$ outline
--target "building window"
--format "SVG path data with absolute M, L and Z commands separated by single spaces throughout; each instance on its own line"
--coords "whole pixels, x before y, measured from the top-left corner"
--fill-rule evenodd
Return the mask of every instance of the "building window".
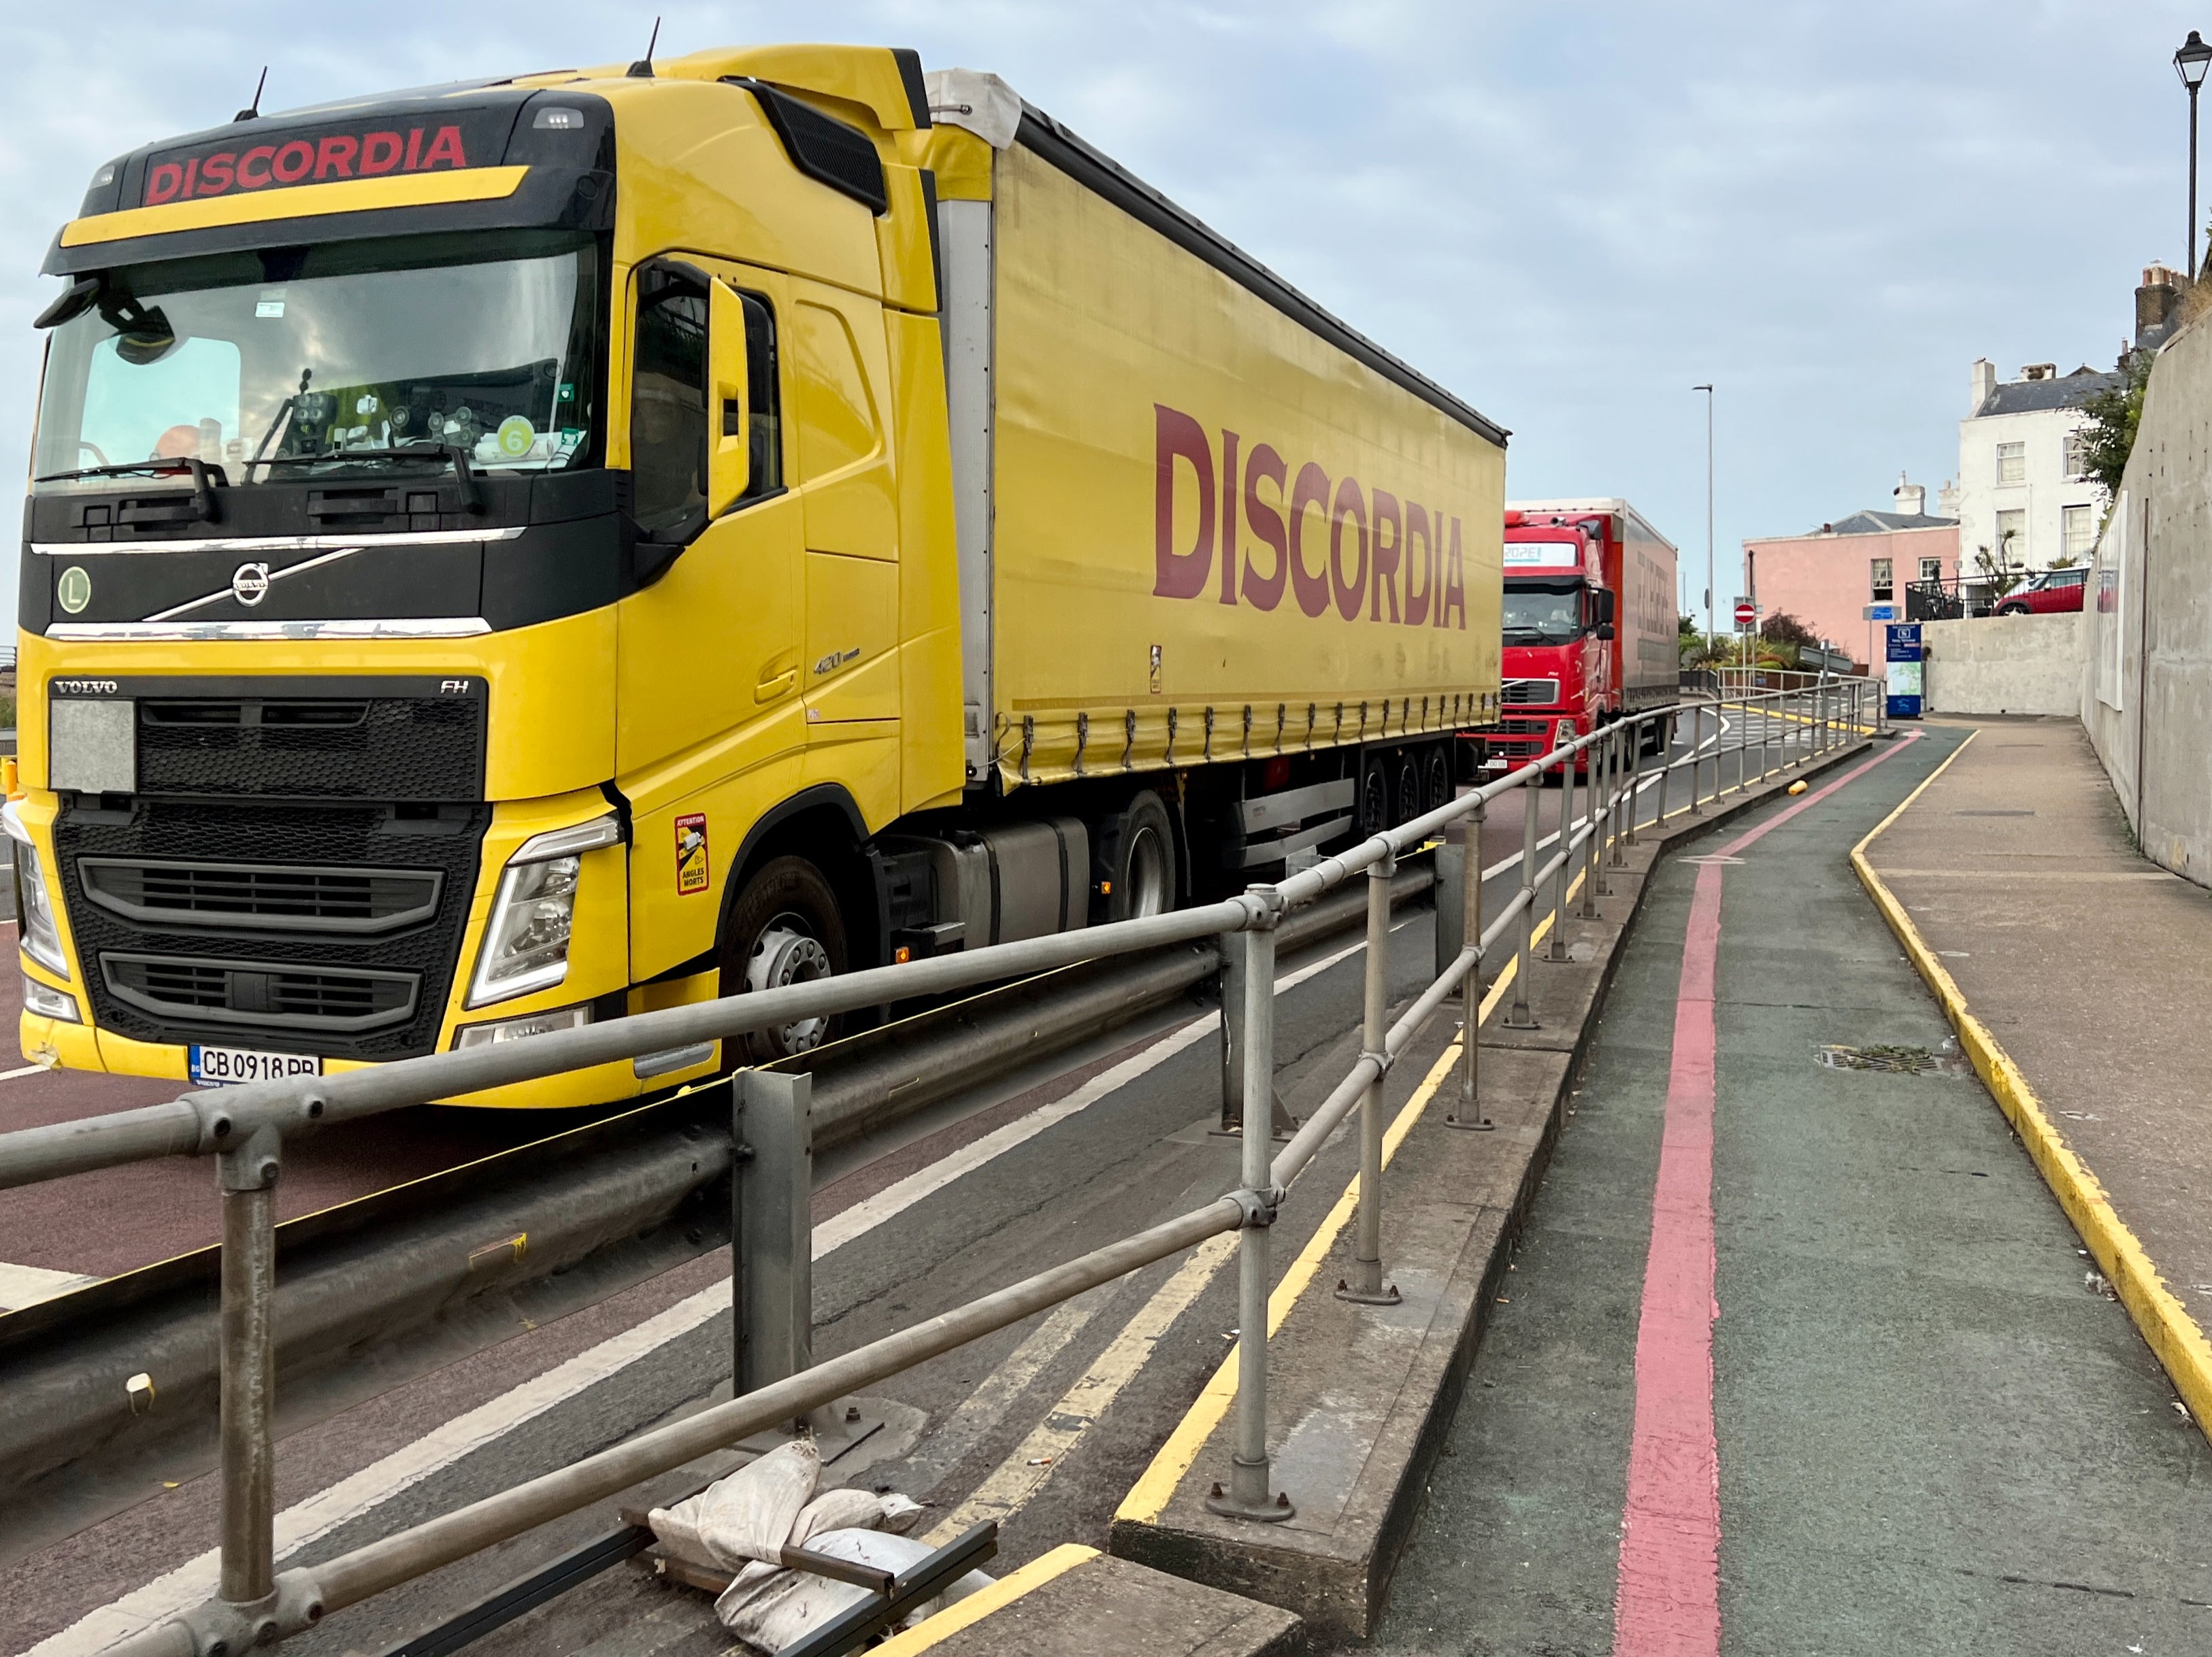
M 1918 560 L 1919 580 L 1923 583 L 1939 582 L 1942 579 L 1942 560 L 1936 557 L 1924 557 Z
M 2023 508 L 1999 511 L 1996 515 L 1996 543 L 1995 552 L 2002 563 L 2016 566 L 2025 561 L 2027 555 L 2027 513 Z
M 2068 433 L 2064 441 L 2064 473 L 2069 480 L 2081 480 L 2089 476 L 2088 441 L 2087 434 L 2079 430 Z
M 2025 443 L 2021 442 L 1999 443 L 1996 446 L 1996 483 L 2001 485 L 2022 483 L 2026 481 Z
M 2095 531 L 2093 507 L 2087 505 L 2063 507 L 2062 513 L 2063 555 L 2069 561 L 2079 561 L 2087 558 L 2094 544 Z
M 1873 601 L 1878 603 L 1892 602 L 1894 597 L 1893 568 L 1893 561 L 1887 558 L 1870 559 L 1870 594 Z

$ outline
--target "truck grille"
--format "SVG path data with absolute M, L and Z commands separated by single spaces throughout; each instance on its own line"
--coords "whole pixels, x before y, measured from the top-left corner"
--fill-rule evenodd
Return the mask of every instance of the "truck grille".
M 358 1034 L 405 1022 L 413 1014 L 420 983 L 418 974 L 379 971 L 328 969 L 266 962 L 105 953 L 99 958 L 105 986 L 116 998 L 156 1017 L 282 1029 L 298 1032 Z
M 81 858 L 79 877 L 90 901 L 133 923 L 158 926 L 228 926 L 238 930 L 318 932 L 366 935 L 387 933 L 433 918 L 444 878 L 438 870 L 371 870 L 290 865 L 153 861 L 116 858 Z
M 1560 682 L 1556 678 L 1525 678 L 1504 681 L 1501 691 L 1501 701 L 1504 706 L 1547 707 L 1556 705 L 1559 699 Z
M 364 1059 L 392 1059 L 433 1051 L 454 977 L 490 809 L 486 804 L 331 803 L 152 799 L 138 797 L 126 808 L 68 798 L 55 825 L 58 871 L 94 1013 L 102 1027 L 145 1042 L 222 1041 Z
M 373 695 L 361 697 L 154 695 L 137 699 L 137 792 L 158 797 L 283 798 L 459 802 L 480 798 L 483 792 L 485 699 L 480 695 Z
M 1498 728 L 1509 735 L 1543 737 L 1548 733 L 1549 721 L 1542 719 L 1506 719 L 1500 721 Z

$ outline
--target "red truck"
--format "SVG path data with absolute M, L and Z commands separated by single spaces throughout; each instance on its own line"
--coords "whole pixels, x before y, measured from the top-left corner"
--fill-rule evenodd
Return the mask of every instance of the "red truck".
M 1615 719 L 1674 701 L 1680 684 L 1675 548 L 1626 501 L 1609 498 L 1510 502 L 1504 515 L 1501 720 L 1488 732 L 1487 771 L 1504 772 Z M 1661 748 L 1671 732 L 1655 732 L 1650 749 Z

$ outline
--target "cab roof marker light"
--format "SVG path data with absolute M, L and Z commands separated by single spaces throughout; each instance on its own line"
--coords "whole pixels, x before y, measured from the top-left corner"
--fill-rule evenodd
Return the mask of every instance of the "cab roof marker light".
M 586 822 L 565 828 L 544 832 L 529 838 L 507 861 L 509 867 L 569 856 L 619 843 L 623 838 L 618 816 L 612 811 Z
M 534 130 L 581 130 L 586 124 L 583 114 L 580 110 L 562 106 L 540 108 L 536 112 L 532 124 Z

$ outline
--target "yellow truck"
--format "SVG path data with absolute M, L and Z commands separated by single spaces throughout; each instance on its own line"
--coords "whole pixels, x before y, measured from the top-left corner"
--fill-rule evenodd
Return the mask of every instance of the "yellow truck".
M 1329 313 L 986 74 L 924 71 L 902 50 L 776 46 L 451 87 L 258 117 L 137 150 L 101 167 L 44 267 L 64 284 L 52 305 L 21 574 L 21 792 L 4 813 L 15 847 L 27 1053 L 51 1063 L 210 1084 L 347 1068 L 1172 907 L 1442 801 L 1497 708 L 1504 431 Z M 827 1040 L 835 1022 L 813 1019 L 748 1038 L 743 1054 L 688 1048 L 464 1103 L 596 1104 Z

